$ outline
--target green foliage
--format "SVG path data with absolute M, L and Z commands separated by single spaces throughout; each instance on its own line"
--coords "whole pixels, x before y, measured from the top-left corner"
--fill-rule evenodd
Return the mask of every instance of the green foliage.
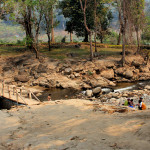
M 86 30 L 84 24 L 84 19 L 83 12 L 82 12 L 79 0 L 64 0 L 60 1 L 60 7 L 65 18 L 69 19 L 68 20 L 66 24 L 66 31 L 71 32 L 73 32 L 74 31 L 77 36 L 85 36 L 86 34 Z M 106 30 L 108 29 L 110 22 L 110 21 L 112 18 L 111 13 L 109 10 L 109 9 L 103 0 L 100 0 L 96 2 L 98 3 L 97 7 L 97 22 L 99 22 L 99 26 L 101 26 L 101 32 L 99 32 L 99 37 L 104 37 L 104 35 L 107 34 Z M 94 2 L 95 1 L 92 0 L 88 1 L 88 8 L 86 11 L 87 26 L 88 26 L 90 30 L 94 30 L 95 26 L 94 25 Z M 105 34 L 104 33 L 105 31 Z
M 110 32 L 109 33 L 109 34 L 105 36 L 104 41 L 104 43 L 112 44 L 116 45 L 114 44 L 117 44 L 117 40 L 119 36 L 117 35 L 119 34 L 113 31 L 112 31 Z

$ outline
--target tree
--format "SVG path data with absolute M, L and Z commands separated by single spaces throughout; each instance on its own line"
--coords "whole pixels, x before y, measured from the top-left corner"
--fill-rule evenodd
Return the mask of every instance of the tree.
M 83 36 L 84 38 L 84 42 L 88 42 L 88 33 L 86 29 L 85 30 L 84 22 L 83 18 L 84 18 L 79 1 L 80 0 L 62 0 L 59 5 L 62 11 L 62 13 L 67 20 L 67 22 L 71 22 L 72 26 L 70 26 L 70 23 L 66 23 L 67 27 L 66 25 L 66 28 L 69 33 L 70 31 L 69 27 L 71 27 L 74 32 L 77 36 Z M 87 20 L 87 25 L 92 29 L 94 29 L 94 21 L 93 10 L 92 8 L 93 8 L 92 4 L 94 4 L 92 1 L 89 3 L 92 7 L 89 9 L 86 10 Z
M 69 34 L 70 32 L 70 40 L 71 44 L 73 41 L 72 37 L 73 31 L 73 23 L 71 21 L 67 21 L 69 22 L 66 22 L 66 29 L 64 30 L 68 31 Z
M 0 19 L 4 13 L 5 4 L 5 0 L 0 0 Z
M 130 8 L 129 6 L 128 13 L 128 21 L 134 28 L 136 33 L 137 41 L 138 48 L 137 49 L 137 53 L 139 53 L 140 49 L 140 31 L 143 30 L 145 23 L 146 19 L 145 18 L 144 8 L 145 4 L 145 0 L 128 0 L 129 2 L 128 1 Z
M 89 35 L 90 45 L 90 56 L 91 62 L 93 60 L 93 56 L 92 43 L 92 31 L 87 25 L 87 21 L 86 17 L 87 19 L 86 15 L 86 11 L 88 4 L 87 5 L 87 0 L 84 0 L 84 5 L 82 1 L 83 0 L 80 0 L 81 10 L 82 8 L 84 19 L 84 25 Z
M 54 19 L 53 16 L 53 10 L 54 6 L 57 2 L 57 0 L 44 0 L 44 15 L 45 23 L 44 21 L 45 25 L 46 32 L 48 39 L 49 52 L 51 49 L 51 41 L 54 42 L 54 35 L 53 33 L 54 33 L 53 29 L 54 31 L 54 26 L 56 26 L 56 24 L 54 24 L 53 19 Z M 50 33 L 52 37 L 51 39 L 50 35 Z M 52 32 L 52 35 L 51 33 Z
M 121 59 L 122 63 L 122 66 L 126 65 L 125 64 L 125 52 L 126 38 L 125 40 L 126 34 L 127 20 L 127 14 L 128 4 L 128 0 L 118 0 L 116 1 L 117 3 L 119 14 L 119 18 L 121 30 L 120 28 L 122 36 L 122 61 Z

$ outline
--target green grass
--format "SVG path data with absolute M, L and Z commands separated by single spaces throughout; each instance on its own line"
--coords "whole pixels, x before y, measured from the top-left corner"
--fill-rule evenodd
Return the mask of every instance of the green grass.
M 11 46 L 1 46 L 0 49 L 0 55 L 3 56 L 12 56 L 20 54 L 24 52 L 25 51 L 25 47 L 21 47 Z
M 86 46 L 85 48 L 78 48 L 68 47 L 56 48 L 52 48 L 51 51 L 48 51 L 48 48 L 42 47 L 39 48 L 39 52 L 42 54 L 43 54 L 48 57 L 53 59 L 57 59 L 62 60 L 66 58 L 71 58 L 66 55 L 72 53 L 76 55 L 77 56 L 72 58 L 75 59 L 84 58 L 88 58 L 90 54 L 89 47 Z M 23 54 L 26 50 L 27 49 L 23 46 L 1 46 L 0 49 L 0 55 L 3 56 L 14 56 L 19 54 Z M 120 55 L 121 49 L 111 48 L 97 48 L 98 52 L 103 56 L 116 56 Z M 93 46 L 93 50 L 94 52 L 94 48 Z

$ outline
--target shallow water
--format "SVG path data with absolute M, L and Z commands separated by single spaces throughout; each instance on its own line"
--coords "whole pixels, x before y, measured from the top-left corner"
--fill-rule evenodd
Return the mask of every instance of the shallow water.
M 41 96 L 38 96 L 38 98 L 42 101 L 47 101 L 47 98 L 50 93 L 51 95 L 51 99 L 53 100 L 68 99 L 72 98 L 78 93 L 80 93 L 75 90 L 71 89 L 66 89 L 52 88 L 53 89 L 49 89 L 44 91 L 43 92 Z
M 48 89 L 44 91 L 43 91 L 41 96 L 38 96 L 38 98 L 42 101 L 47 101 L 47 98 L 50 93 L 51 95 L 51 99 L 54 100 L 69 99 L 76 97 L 74 96 L 81 92 L 82 91 L 78 91 L 71 89 L 67 89 L 51 88 L 53 89 Z M 130 83 L 122 82 L 124 83 L 118 83 L 116 86 L 116 87 L 111 88 L 115 91 L 113 92 L 119 92 L 127 90 L 129 91 L 133 90 L 137 90 L 146 86 L 146 85 L 150 85 L 150 81 L 140 81 L 136 82 Z
M 137 90 L 142 89 L 147 85 L 150 85 L 150 80 L 146 81 L 141 81 L 129 83 L 123 82 L 124 83 L 119 83 L 115 86 L 117 87 L 112 88 L 114 89 L 114 92 L 123 91 L 128 90 L 126 91 L 130 90 L 129 91 L 133 90 Z

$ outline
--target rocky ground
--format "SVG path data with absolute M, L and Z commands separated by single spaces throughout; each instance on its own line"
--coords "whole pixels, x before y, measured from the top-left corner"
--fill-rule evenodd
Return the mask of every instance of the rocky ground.
M 126 58 L 127 64 L 125 67 L 121 67 L 120 60 L 121 57 L 116 58 L 112 57 L 108 57 L 105 59 L 96 59 L 92 62 L 85 59 L 78 59 L 80 60 L 70 58 L 62 61 L 54 60 L 41 56 L 39 60 L 35 59 L 33 55 L 26 53 L 26 54 L 14 57 L 0 58 L 0 69 L 1 75 L 0 79 L 5 81 L 5 83 L 11 84 L 15 84 L 19 86 L 25 85 L 26 86 L 40 86 L 48 88 L 54 88 L 52 87 L 63 88 L 73 88 L 78 90 L 85 89 L 92 89 L 98 87 L 111 87 L 115 86 L 117 82 L 129 82 L 141 80 L 146 80 L 150 79 L 150 64 L 146 65 L 146 63 L 143 58 L 139 54 L 138 56 L 132 55 L 128 55 Z

